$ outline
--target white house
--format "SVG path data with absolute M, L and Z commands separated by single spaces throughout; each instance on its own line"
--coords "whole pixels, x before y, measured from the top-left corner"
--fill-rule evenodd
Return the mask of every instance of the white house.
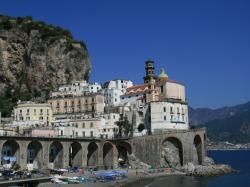
M 124 94 L 125 93 L 127 88 L 133 86 L 133 85 L 132 81 L 127 80 L 123 80 L 117 79 L 116 80 L 112 80 L 105 83 L 104 82 L 103 88 L 103 92 L 105 99 L 105 105 L 106 107 L 113 106 L 118 106 L 121 102 L 120 96 Z
M 165 101 L 161 101 L 157 102 L 151 102 L 150 105 L 150 112 L 149 112 L 151 120 L 151 132 L 158 132 L 171 129 L 187 129 L 189 128 L 188 121 L 188 107 L 185 103 L 171 102 Z

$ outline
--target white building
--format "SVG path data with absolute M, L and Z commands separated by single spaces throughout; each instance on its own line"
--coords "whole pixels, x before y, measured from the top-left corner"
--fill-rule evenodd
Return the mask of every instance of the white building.
M 151 127 L 151 131 L 152 133 L 159 132 L 169 129 L 188 129 L 188 107 L 185 103 L 175 102 L 170 102 L 168 101 L 164 102 L 158 101 L 160 102 L 151 102 L 150 105 L 150 109 Z
M 96 93 L 100 91 L 101 91 L 102 88 L 100 84 L 96 82 L 94 83 L 88 83 L 88 82 L 84 80 L 82 81 L 76 81 L 71 84 L 65 85 L 61 85 L 58 90 L 59 91 L 55 92 L 52 93 L 52 97 L 66 95 L 81 95 L 85 93 Z
M 55 122 L 55 129 L 58 131 L 58 135 L 64 137 L 83 137 L 104 138 L 113 138 L 118 131 L 118 127 L 116 126 L 115 122 L 119 120 L 119 114 L 111 113 L 113 114 L 106 114 L 102 116 L 95 118 L 77 119 L 73 119 L 59 120 Z
M 121 102 L 120 96 L 124 94 L 125 93 L 127 88 L 133 86 L 133 85 L 132 81 L 127 80 L 123 80 L 117 79 L 116 80 L 112 80 L 105 83 L 104 84 L 103 92 L 105 99 L 105 105 L 106 107 L 113 106 L 118 106 Z

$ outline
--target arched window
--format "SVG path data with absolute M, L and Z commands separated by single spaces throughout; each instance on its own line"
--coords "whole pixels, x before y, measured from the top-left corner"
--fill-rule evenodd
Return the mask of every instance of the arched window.
M 170 113 L 173 114 L 173 107 L 171 105 L 170 109 Z
M 163 111 L 166 112 L 166 107 L 163 107 Z

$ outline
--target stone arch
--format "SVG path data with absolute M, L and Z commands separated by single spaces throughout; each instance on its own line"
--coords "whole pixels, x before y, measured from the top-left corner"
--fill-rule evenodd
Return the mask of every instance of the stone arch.
M 193 141 L 194 147 L 194 152 L 193 150 L 194 158 L 194 163 L 197 164 L 201 165 L 202 163 L 202 141 L 200 135 L 196 135 L 194 139 L 194 143 Z
M 87 162 L 87 166 L 90 167 L 94 167 L 98 166 L 98 145 L 94 142 L 90 142 L 92 143 L 89 143 L 88 147 Z
M 104 142 L 103 149 L 103 164 L 105 169 L 112 169 L 114 165 L 114 147 L 112 143 L 108 142 L 106 142 L 105 144 Z
M 2 159 L 1 157 L 2 164 L 7 164 L 12 162 L 13 164 L 15 163 L 20 165 L 20 145 L 14 140 L 8 140 L 3 144 L 2 149 Z
M 162 142 L 161 147 L 161 165 L 165 167 L 169 167 L 174 168 L 178 166 L 182 166 L 183 164 L 183 147 L 182 143 L 180 139 L 176 137 L 168 137 Z
M 71 143 L 69 150 L 69 166 L 74 167 L 81 167 L 82 165 L 82 147 L 80 143 L 78 142 L 75 142 Z
M 43 148 L 42 144 L 38 141 L 33 141 L 29 143 L 27 147 L 27 163 L 29 164 L 33 164 L 33 168 L 42 168 L 44 166 L 43 159 Z
M 133 154 L 132 153 L 132 146 L 127 142 L 118 142 L 116 145 L 116 147 L 118 151 L 118 162 L 119 166 L 123 166 L 125 164 L 129 165 L 129 155 Z
M 52 168 L 62 168 L 63 166 L 63 146 L 59 141 L 55 141 L 51 143 L 49 150 L 49 161 L 51 165 Z

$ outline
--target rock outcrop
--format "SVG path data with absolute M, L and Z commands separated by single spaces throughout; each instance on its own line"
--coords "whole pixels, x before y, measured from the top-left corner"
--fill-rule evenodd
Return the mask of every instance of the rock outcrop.
M 163 143 L 161 155 L 162 161 L 162 166 L 165 167 L 175 168 L 180 166 L 181 164 L 181 158 L 180 156 L 181 152 L 181 148 L 176 141 L 172 140 L 173 141 L 167 141 Z
M 72 82 L 72 81 L 77 80 L 88 79 L 91 66 L 87 49 L 83 42 L 75 41 L 69 31 L 50 25 L 40 22 L 33 21 L 31 17 L 19 18 L 13 18 L 5 16 L 0 16 L 0 97 L 6 100 L 9 98 L 14 102 L 19 99 L 25 100 L 34 97 L 47 97 L 50 91 L 57 88 L 59 84 Z
M 129 156 L 128 154 L 129 166 L 133 169 L 143 169 L 147 170 L 147 169 L 151 168 L 151 166 L 139 160 L 134 154 L 130 154 Z
M 182 172 L 186 173 L 186 175 L 199 176 L 217 176 L 227 174 L 232 172 L 233 170 L 231 167 L 231 166 L 224 164 L 215 164 L 212 158 L 206 157 L 205 161 L 203 165 L 195 165 L 192 163 L 188 163 L 185 165 L 177 169 L 180 170 Z

